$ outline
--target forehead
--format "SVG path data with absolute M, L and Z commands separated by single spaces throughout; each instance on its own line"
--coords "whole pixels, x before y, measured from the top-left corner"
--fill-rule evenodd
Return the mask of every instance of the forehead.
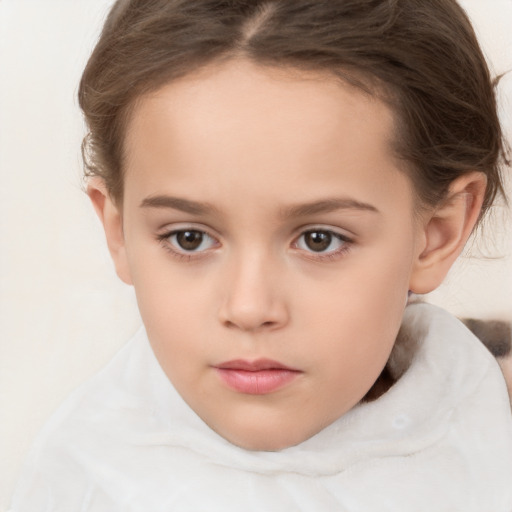
M 215 123 L 217 135 L 222 135 L 222 129 L 241 127 L 250 137 L 260 131 L 279 130 L 290 124 L 299 133 L 301 126 L 312 144 L 322 142 L 329 131 L 336 132 L 340 123 L 350 122 L 355 130 L 377 128 L 370 135 L 376 135 L 385 145 L 392 134 L 393 116 L 389 107 L 377 98 L 329 73 L 300 70 L 288 67 L 263 67 L 242 58 L 204 67 L 185 77 L 172 82 L 142 97 L 137 101 L 130 117 L 127 141 L 129 150 L 134 141 L 129 138 L 134 129 L 148 128 L 147 123 L 155 123 L 156 118 L 153 114 L 163 113 L 177 124 L 173 136 L 183 133 L 199 135 Z M 371 119 L 376 120 L 371 127 L 367 121 Z
M 366 170 L 375 187 L 389 178 L 388 173 L 396 173 L 399 165 L 393 155 L 391 142 L 394 132 L 393 113 L 385 103 L 331 75 L 283 68 L 266 68 L 241 59 L 207 67 L 188 77 L 172 82 L 140 99 L 133 109 L 125 141 L 126 175 L 129 182 L 130 176 L 145 177 L 145 183 L 172 178 L 174 185 L 195 179 L 198 187 L 224 186 L 225 190 L 233 189 L 239 179 L 248 189 L 261 187 L 262 181 L 267 184 L 267 193 L 271 183 L 278 189 L 285 179 L 289 190 L 296 186 L 318 187 L 318 193 L 325 195 L 323 190 L 345 173 L 349 180 L 356 173 Z M 352 194 L 357 192 L 358 180 L 351 179 Z M 295 177 L 301 184 L 294 184 Z

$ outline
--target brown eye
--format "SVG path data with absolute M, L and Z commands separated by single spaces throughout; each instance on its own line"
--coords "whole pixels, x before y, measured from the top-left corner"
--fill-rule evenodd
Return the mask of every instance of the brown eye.
M 306 252 L 318 254 L 320 256 L 326 255 L 324 256 L 339 254 L 350 247 L 352 241 L 347 237 L 338 232 L 327 229 L 310 229 L 305 231 L 299 236 L 294 244 L 295 247 Z
M 181 249 L 188 251 L 195 251 L 200 247 L 203 240 L 203 233 L 199 231 L 183 231 L 176 233 L 176 241 Z
M 182 230 L 176 230 L 167 235 L 164 235 L 159 239 L 164 240 L 178 252 L 202 252 L 216 245 L 216 240 L 201 230 L 188 229 L 184 229 Z
M 332 242 L 333 238 L 332 233 L 325 231 L 309 231 L 304 234 L 304 243 L 307 248 L 315 252 L 323 252 L 327 250 L 330 246 Z

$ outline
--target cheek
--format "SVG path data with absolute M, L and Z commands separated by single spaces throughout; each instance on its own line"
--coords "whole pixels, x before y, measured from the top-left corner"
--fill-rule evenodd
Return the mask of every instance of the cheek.
M 179 279 L 171 280 L 154 278 L 154 276 L 141 275 L 143 285 L 139 286 L 135 283 L 137 299 L 141 316 L 143 321 L 155 355 L 167 376 L 174 384 L 180 393 L 187 394 L 189 389 L 199 388 L 198 373 L 209 360 L 209 340 L 205 335 L 205 326 L 207 322 L 207 312 L 201 299 L 204 295 L 195 293 L 191 290 L 181 289 Z
M 353 264 L 333 275 L 331 279 L 310 287 L 311 292 L 300 308 L 306 312 L 303 322 L 299 329 L 306 331 L 312 327 L 310 322 L 314 321 L 313 334 L 326 341 L 321 357 L 328 366 L 330 376 L 340 372 L 339 364 L 343 369 L 345 382 L 357 381 L 362 371 L 367 375 L 367 383 L 371 385 L 386 363 L 400 327 L 407 298 L 408 282 L 411 265 L 411 258 L 408 254 L 408 246 L 395 247 L 391 244 L 372 254 L 361 254 Z M 318 351 L 314 357 L 320 357 Z
M 189 269 L 185 270 L 170 259 L 171 258 L 158 244 L 154 244 L 157 248 L 145 249 L 137 249 L 130 254 L 131 260 L 132 278 L 140 312 L 147 331 L 156 351 L 173 353 L 177 350 L 201 350 L 201 347 L 191 345 L 180 347 L 173 346 L 179 339 L 190 339 L 197 332 L 206 325 L 209 317 L 207 303 L 209 295 L 207 291 L 208 281 L 197 276 L 193 277 L 196 273 Z M 196 336 L 193 338 L 201 340 L 203 338 Z
M 183 278 L 176 275 L 176 279 L 172 279 L 172 274 L 164 277 L 158 274 L 150 276 L 141 274 L 140 286 L 134 279 L 134 284 L 140 311 L 147 328 L 159 331 L 159 338 L 169 332 L 179 338 L 182 333 L 189 333 L 205 325 L 208 317 L 205 284 L 198 291 L 192 283 L 183 282 Z

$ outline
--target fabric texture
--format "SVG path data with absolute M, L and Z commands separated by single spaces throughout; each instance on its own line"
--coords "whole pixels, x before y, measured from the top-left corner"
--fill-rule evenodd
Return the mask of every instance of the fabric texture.
M 143 328 L 114 358 L 108 366 L 71 395 L 46 425 L 34 444 L 11 505 L 12 512 L 145 511 L 244 511 L 439 512 L 512 512 L 512 419 L 505 382 L 495 359 L 462 323 L 440 308 L 426 304 L 412 304 L 405 309 L 404 327 L 414 346 L 410 363 L 396 383 L 376 401 L 361 403 L 318 434 L 299 445 L 277 452 L 251 452 L 234 446 L 211 430 L 184 402 L 164 374 L 154 356 Z M 391 358 L 404 360 L 395 353 Z

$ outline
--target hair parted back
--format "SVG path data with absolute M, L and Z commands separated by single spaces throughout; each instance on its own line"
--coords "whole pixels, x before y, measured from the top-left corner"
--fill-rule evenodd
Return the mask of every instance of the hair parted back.
M 488 182 L 483 212 L 489 207 L 498 193 L 504 194 L 500 168 L 505 161 L 505 146 L 497 114 L 495 91 L 489 71 L 469 20 L 456 0 L 118 0 L 110 12 L 99 40 L 84 71 L 79 88 L 79 101 L 89 129 L 82 148 L 87 176 L 97 175 L 103 178 L 112 197 L 121 201 L 123 192 L 123 141 L 131 109 L 140 96 L 215 62 L 240 56 L 265 66 L 283 66 L 335 75 L 371 94 L 377 93 L 385 97 L 395 112 L 397 129 L 395 148 L 398 157 L 404 160 L 418 195 L 426 205 L 434 205 L 443 199 L 450 183 L 459 176 L 474 170 L 486 173 Z

